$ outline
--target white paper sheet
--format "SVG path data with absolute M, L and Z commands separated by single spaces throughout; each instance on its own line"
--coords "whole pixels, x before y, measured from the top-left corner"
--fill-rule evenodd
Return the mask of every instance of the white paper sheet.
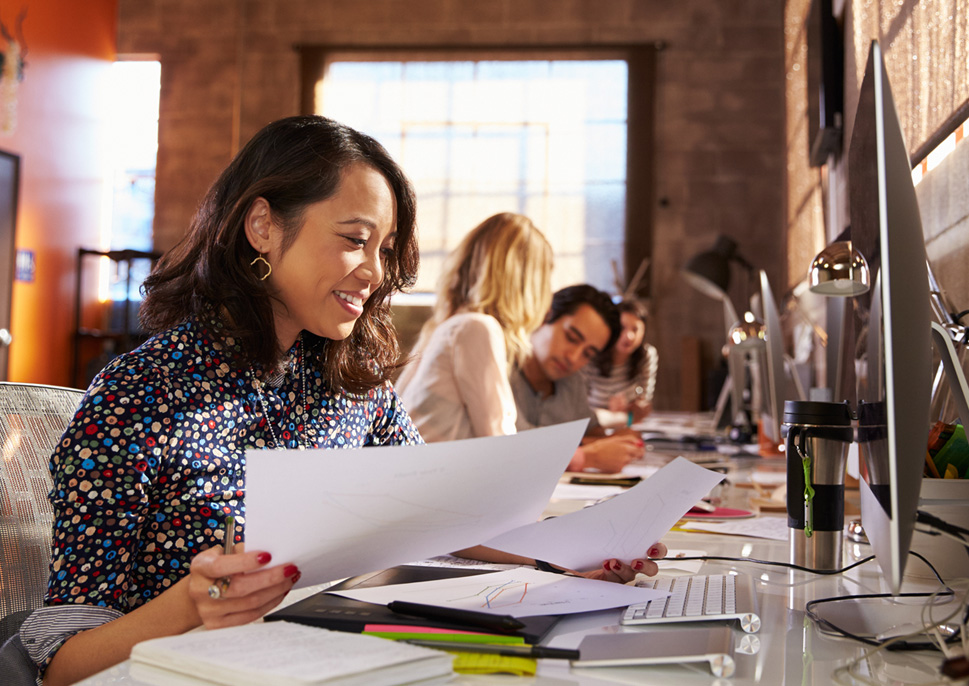
M 518 617 L 554 614 L 565 614 L 610 609 L 669 595 L 669 593 L 615 583 L 542 572 L 529 567 L 522 567 L 512 570 L 459 578 L 336 591 L 334 594 L 367 602 L 385 604 L 397 600 Z
M 604 559 L 615 558 L 625 561 L 645 557 L 648 548 L 661 539 L 685 513 L 723 479 L 724 475 L 700 467 L 679 456 L 651 476 L 625 492 L 594 506 L 554 518 L 526 525 L 487 541 L 486 545 L 505 551 L 536 558 L 574 569 L 589 569 L 600 565 Z
M 737 535 L 774 540 L 785 541 L 789 539 L 790 531 L 785 517 L 758 516 L 753 518 L 720 522 L 690 521 L 684 523 L 681 528 L 689 530 L 724 534 Z
M 706 551 L 697 549 L 670 549 L 666 557 L 661 560 L 656 560 L 661 574 L 666 575 L 699 574 L 704 563 L 702 560 L 683 560 L 679 558 L 687 558 L 700 557 L 706 555 Z
M 608 496 L 615 496 L 627 490 L 620 486 L 578 484 L 564 483 L 560 482 L 556 487 L 551 498 L 558 500 L 576 500 L 591 503 Z
M 415 446 L 387 446 L 342 450 L 277 450 L 247 451 L 246 515 L 246 546 L 248 551 L 269 551 L 275 563 L 295 563 L 303 574 L 297 586 L 306 586 L 363 573 L 476 545 L 500 533 L 538 520 L 584 432 L 587 419 L 515 434 Z

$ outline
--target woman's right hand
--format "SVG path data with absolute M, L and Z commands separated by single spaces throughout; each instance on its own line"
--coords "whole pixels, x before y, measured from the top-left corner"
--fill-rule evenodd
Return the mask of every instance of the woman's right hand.
M 606 473 L 616 473 L 621 471 L 629 462 L 640 459 L 645 453 L 644 443 L 638 435 L 625 432 L 621 432 L 585 443 L 581 446 L 585 455 L 584 469 L 593 468 Z
M 615 412 L 626 412 L 629 407 L 629 403 L 623 393 L 618 393 L 611 396 L 608 400 L 608 410 Z
M 268 552 L 244 552 L 244 545 L 239 544 L 234 553 L 227 555 L 218 547 L 210 548 L 196 555 L 191 564 L 188 592 L 202 623 L 208 628 L 218 628 L 245 624 L 261 617 L 278 604 L 300 578 L 299 568 L 292 564 L 266 567 L 272 561 Z M 218 593 L 210 593 L 210 589 L 218 589 Z

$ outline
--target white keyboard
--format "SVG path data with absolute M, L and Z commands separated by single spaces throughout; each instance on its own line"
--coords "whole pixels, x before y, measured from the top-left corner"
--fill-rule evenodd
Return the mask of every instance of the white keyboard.
M 757 633 L 762 622 L 756 612 L 756 600 L 753 591 L 753 581 L 750 576 L 725 574 L 721 575 L 697 575 L 644 578 L 636 581 L 636 586 L 671 592 L 670 596 L 628 606 L 621 620 L 623 625 L 633 625 L 724 620 L 738 620 L 746 633 Z

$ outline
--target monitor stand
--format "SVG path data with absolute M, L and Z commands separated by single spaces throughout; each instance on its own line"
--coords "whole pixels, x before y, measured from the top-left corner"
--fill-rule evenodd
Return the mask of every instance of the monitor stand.
M 937 322 L 931 322 L 932 338 L 941 357 L 941 365 L 944 369 L 959 416 L 964 426 L 969 422 L 969 388 L 949 331 Z M 963 327 L 958 327 L 959 329 L 964 331 Z
M 930 639 L 920 631 L 924 625 L 923 612 L 928 620 L 938 622 L 962 606 L 961 597 L 937 597 L 933 599 L 927 595 L 923 597 L 893 597 L 858 599 L 848 599 L 816 605 L 813 609 L 816 615 L 841 629 L 856 635 L 884 640 L 917 632 L 921 634 L 908 640 L 921 643 Z M 954 627 L 958 624 L 959 612 L 950 624 Z M 931 610 L 925 609 L 928 602 L 933 602 Z

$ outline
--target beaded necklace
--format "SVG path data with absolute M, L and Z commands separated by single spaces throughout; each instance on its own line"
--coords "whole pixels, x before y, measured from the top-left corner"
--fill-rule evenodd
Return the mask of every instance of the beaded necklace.
M 300 418 L 303 429 L 302 433 L 296 430 L 297 445 L 299 450 L 304 450 L 308 448 L 307 437 L 309 430 L 307 392 L 306 387 L 305 348 L 302 331 L 299 336 L 299 367 L 302 401 L 300 411 Z M 250 367 L 249 372 L 253 379 L 261 409 L 273 441 L 273 448 L 284 448 L 277 435 L 270 417 L 263 390 L 263 383 Z

